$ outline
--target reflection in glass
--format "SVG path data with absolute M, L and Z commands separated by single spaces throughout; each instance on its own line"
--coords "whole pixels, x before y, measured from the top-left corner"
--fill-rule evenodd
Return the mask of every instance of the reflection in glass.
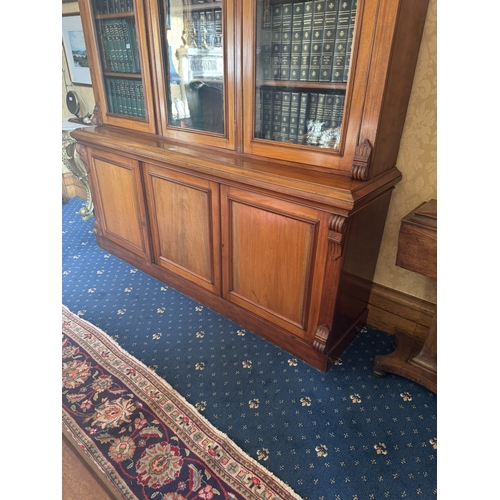
M 192 0 L 161 0 L 163 5 L 166 52 L 168 58 L 167 85 L 169 126 L 173 126 L 223 134 L 224 130 L 224 105 L 223 96 L 224 76 L 223 19 L 220 1 L 194 3 Z
M 333 149 L 338 149 L 341 137 L 342 123 L 354 35 L 357 0 L 323 0 L 299 1 L 257 0 L 256 34 L 255 137 L 266 140 Z

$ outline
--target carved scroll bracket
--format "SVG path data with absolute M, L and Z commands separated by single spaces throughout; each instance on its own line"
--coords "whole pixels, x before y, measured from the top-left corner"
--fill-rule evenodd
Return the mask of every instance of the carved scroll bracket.
M 94 125 L 99 126 L 103 125 L 102 114 L 100 103 L 96 103 L 96 104 L 93 111 L 93 115 L 91 120 Z
M 366 181 L 369 177 L 369 172 L 371 165 L 373 147 L 369 140 L 365 139 L 363 142 L 356 147 L 353 162 L 351 169 L 351 175 L 353 179 L 357 180 Z
M 343 235 L 345 230 L 345 226 L 346 218 L 338 215 L 332 215 L 329 221 L 328 228 L 328 242 L 329 240 L 328 251 L 330 256 L 332 260 L 338 259 L 342 254 L 343 239 Z
M 89 162 L 87 148 L 83 145 L 77 142 L 76 147 L 76 151 L 81 162 L 84 166 L 87 174 L 89 173 Z
M 330 328 L 327 324 L 323 324 L 318 326 L 315 334 L 315 338 L 313 344 L 314 349 L 324 354 L 326 347 L 326 343 L 330 332 Z

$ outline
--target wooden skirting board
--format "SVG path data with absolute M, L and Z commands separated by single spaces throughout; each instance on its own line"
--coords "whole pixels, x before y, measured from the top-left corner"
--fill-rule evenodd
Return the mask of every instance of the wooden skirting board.
M 70 172 L 62 173 L 62 185 L 63 199 L 67 199 L 75 197 L 78 197 L 85 200 L 87 196 L 87 193 L 84 185 Z
M 371 292 L 368 305 L 369 312 L 368 313 L 367 323 L 388 333 L 393 334 L 396 332 L 401 332 L 423 343 L 427 336 L 435 309 L 435 304 L 412 296 L 396 290 L 374 283 Z

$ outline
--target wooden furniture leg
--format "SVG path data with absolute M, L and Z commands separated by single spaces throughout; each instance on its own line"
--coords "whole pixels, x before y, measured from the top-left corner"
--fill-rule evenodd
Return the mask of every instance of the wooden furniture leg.
M 432 322 L 427 338 L 423 346 L 415 339 L 399 332 L 395 333 L 394 343 L 396 347 L 395 351 L 387 355 L 379 355 L 375 356 L 373 371 L 374 374 L 381 377 L 385 376 L 387 372 L 402 376 L 422 385 L 437 394 L 437 313 L 435 313 Z
M 437 278 L 437 200 L 433 199 L 421 205 L 402 219 L 399 237 L 396 265 L 403 268 L 431 278 Z M 397 348 L 389 355 L 379 355 L 375 357 L 373 369 L 373 373 L 378 376 L 385 376 L 387 372 L 393 373 L 407 378 L 420 384 L 437 394 L 437 305 L 426 340 L 423 346 L 415 339 L 399 332 L 395 333 L 394 344 Z

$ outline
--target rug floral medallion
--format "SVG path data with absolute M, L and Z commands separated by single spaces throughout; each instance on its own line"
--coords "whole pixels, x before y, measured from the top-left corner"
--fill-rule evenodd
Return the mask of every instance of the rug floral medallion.
M 75 315 L 62 306 L 62 387 L 63 427 L 124 499 L 185 500 L 196 499 L 301 500 L 293 490 L 237 447 L 227 436 L 216 429 L 160 377 L 126 352 L 101 330 Z

